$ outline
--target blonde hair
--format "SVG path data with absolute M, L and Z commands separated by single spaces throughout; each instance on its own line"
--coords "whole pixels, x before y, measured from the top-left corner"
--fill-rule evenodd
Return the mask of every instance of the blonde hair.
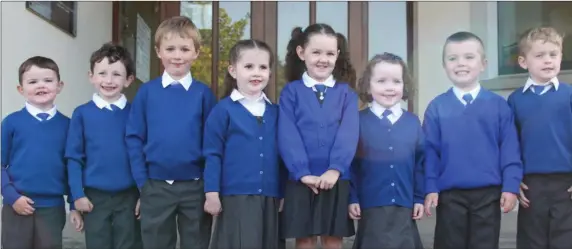
M 184 38 L 189 38 L 193 40 L 194 46 L 197 52 L 199 51 L 201 43 L 201 36 L 199 30 L 189 17 L 182 16 L 175 16 L 170 18 L 163 21 L 159 26 L 156 31 L 155 36 L 155 41 L 156 47 L 160 47 L 161 41 L 168 36 L 176 34 Z
M 552 43 L 558 46 L 562 49 L 564 34 L 558 32 L 555 28 L 549 27 L 536 27 L 538 28 L 533 28 L 526 31 L 520 38 L 518 45 L 520 55 L 523 55 L 529 51 L 533 42 L 540 41 L 545 43 L 548 42 Z

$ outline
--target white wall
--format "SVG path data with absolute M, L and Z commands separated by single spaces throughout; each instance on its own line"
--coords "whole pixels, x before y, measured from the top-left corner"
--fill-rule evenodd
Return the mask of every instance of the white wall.
M 73 37 L 63 32 L 26 9 L 25 2 L 1 2 L 1 28 L 2 32 L 1 41 L 1 111 L 2 117 L 23 107 L 24 100 L 16 89 L 18 82 L 18 67 L 27 58 L 38 55 L 52 58 L 59 65 L 61 77 L 65 84 L 62 93 L 56 98 L 56 104 L 61 112 L 69 116 L 77 105 L 87 102 L 93 92 L 93 88 L 88 82 L 87 73 L 89 69 L 89 60 L 91 53 L 100 47 L 104 43 L 112 40 L 112 2 L 77 2 L 77 36 Z

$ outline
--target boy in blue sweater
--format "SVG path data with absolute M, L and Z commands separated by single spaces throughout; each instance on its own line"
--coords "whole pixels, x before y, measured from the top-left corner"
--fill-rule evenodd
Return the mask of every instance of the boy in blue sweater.
M 177 231 L 180 236 L 180 249 L 204 249 L 208 247 L 211 233 L 212 217 L 203 208 L 205 201 L 203 177 L 204 161 L 202 154 L 203 129 L 205 120 L 216 103 L 216 98 L 210 89 L 203 83 L 193 78 L 190 72 L 191 63 L 197 58 L 201 42 L 200 32 L 189 18 L 178 16 L 166 20 L 160 24 L 155 35 L 156 52 L 165 69 L 163 75 L 144 84 L 140 87 L 131 107 L 126 129 L 126 139 L 133 177 L 140 191 L 140 204 L 143 245 L 145 249 L 174 249 L 177 241 Z
M 90 69 L 89 76 L 91 83 L 95 86 L 96 92 L 90 101 L 77 107 L 73 112 L 68 133 L 66 148 L 67 167 L 69 178 L 69 182 L 76 209 L 84 213 L 87 249 L 99 249 L 103 248 L 128 249 L 141 248 L 138 244 L 140 232 L 136 216 L 138 212 L 135 205 L 138 203 L 139 193 L 132 176 L 125 141 L 125 126 L 130 106 L 122 92 L 123 88 L 128 86 L 133 80 L 134 69 L 130 54 L 125 48 L 111 44 L 104 44 L 101 48 L 94 52 L 90 59 Z
M 557 76 L 560 70 L 563 36 L 554 29 L 549 27 L 529 29 L 521 38 L 519 44 L 520 55 L 518 59 L 520 66 L 529 71 L 529 77 L 524 86 L 517 89 L 509 96 L 508 101 L 515 114 L 517 129 L 520 137 L 525 176 L 521 185 L 520 200 L 521 208 L 518 213 L 517 248 L 553 249 L 570 248 L 572 235 L 572 201 L 570 197 L 570 187 L 572 183 L 572 87 L 558 80 Z
M 426 190 L 425 208 L 427 214 L 431 215 L 430 207 L 437 207 L 437 221 L 435 231 L 434 248 L 445 249 L 472 248 L 481 248 L 494 249 L 499 247 L 499 240 L 501 213 L 499 206 L 506 213 L 514 208 L 522 175 L 519 146 L 513 115 L 507 103 L 501 96 L 482 88 L 478 82 L 479 75 L 484 69 L 486 62 L 483 43 L 476 35 L 468 32 L 458 32 L 448 37 L 444 46 L 443 65 L 448 77 L 453 82 L 453 87 L 430 102 L 426 110 L 423 127 L 426 138 L 425 186 Z
M 66 215 L 64 195 L 68 195 L 68 201 L 70 201 L 64 155 L 66 136 L 69 124 L 69 118 L 57 111 L 54 101 L 57 95 L 61 90 L 64 84 L 60 81 L 59 68 L 54 61 L 46 57 L 36 56 L 28 59 L 22 63 L 19 69 L 19 84 L 17 88 L 26 100 L 24 108 L 9 115 L 3 119 L 1 127 L 1 178 L 3 203 L 2 212 L 2 248 L 7 249 L 32 248 L 62 248 L 62 232 L 66 222 Z M 77 231 L 81 231 L 83 224 L 81 215 L 73 209 L 73 204 L 70 204 L 71 220 Z

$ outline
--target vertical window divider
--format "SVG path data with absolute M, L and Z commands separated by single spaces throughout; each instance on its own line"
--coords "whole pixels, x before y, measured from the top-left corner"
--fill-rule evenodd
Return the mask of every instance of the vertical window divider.
M 212 1 L 212 37 L 211 44 L 212 58 L 211 63 L 212 67 L 211 80 L 211 88 L 214 94 L 218 97 L 218 85 L 219 59 L 220 61 L 219 54 L 220 47 L 219 40 L 219 12 L 220 14 L 219 5 L 219 1 Z

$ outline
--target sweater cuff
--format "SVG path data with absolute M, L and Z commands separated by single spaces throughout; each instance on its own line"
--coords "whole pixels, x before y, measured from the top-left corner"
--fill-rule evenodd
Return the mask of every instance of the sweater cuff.
M 518 195 L 520 194 L 520 181 L 512 179 L 508 178 L 510 179 L 506 179 L 503 181 L 502 192 L 507 192 L 512 193 Z
M 301 178 L 305 176 L 311 175 L 310 171 L 308 169 L 304 169 L 299 171 L 295 174 L 295 179 L 296 181 L 300 181 Z
M 427 179 L 426 182 L 426 186 L 425 190 L 426 194 L 435 193 L 439 193 L 439 189 L 437 187 L 436 180 L 432 179 Z
M 331 164 L 329 168 L 327 169 L 330 170 L 337 170 L 340 174 L 340 179 L 341 177 L 344 173 L 345 169 L 340 165 L 336 164 Z

